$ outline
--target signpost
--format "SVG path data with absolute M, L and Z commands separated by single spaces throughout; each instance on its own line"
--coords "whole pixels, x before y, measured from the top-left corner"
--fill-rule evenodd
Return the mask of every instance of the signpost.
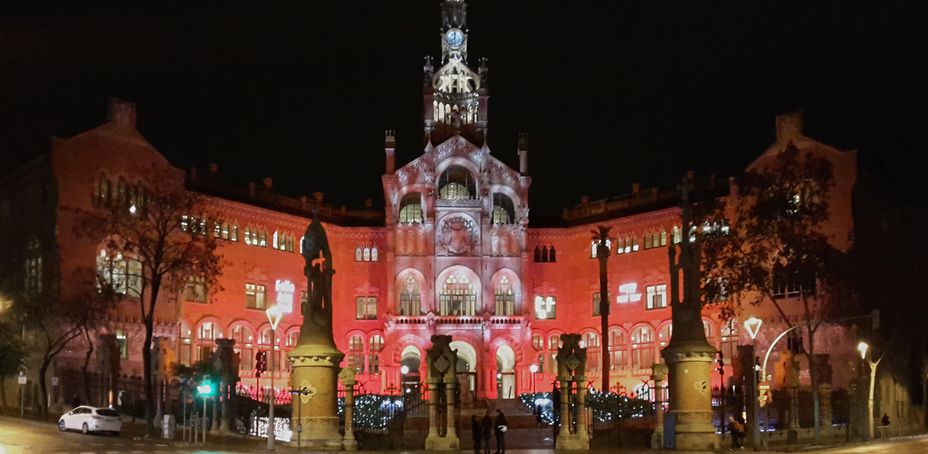
M 25 366 L 21 366 L 18 378 L 18 383 L 20 386 L 20 416 L 24 418 L 25 396 L 25 386 L 28 382 L 28 378 L 26 375 L 26 370 Z

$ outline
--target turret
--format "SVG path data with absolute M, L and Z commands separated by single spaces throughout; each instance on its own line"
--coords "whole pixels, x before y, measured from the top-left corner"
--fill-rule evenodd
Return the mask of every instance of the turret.
M 392 130 L 385 130 L 385 140 L 384 144 L 385 148 L 386 174 L 391 175 L 395 172 L 395 132 Z
M 519 159 L 519 170 L 521 175 L 528 175 L 528 141 L 526 133 L 520 133 L 517 148 Z

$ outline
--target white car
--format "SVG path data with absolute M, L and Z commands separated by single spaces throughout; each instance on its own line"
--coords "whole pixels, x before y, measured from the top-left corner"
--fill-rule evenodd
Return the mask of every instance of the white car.
M 61 416 L 58 423 L 58 427 L 60 431 L 74 430 L 80 430 L 83 434 L 107 432 L 117 435 L 120 433 L 122 424 L 119 413 L 115 410 L 108 408 L 101 408 L 86 406 L 79 406 Z

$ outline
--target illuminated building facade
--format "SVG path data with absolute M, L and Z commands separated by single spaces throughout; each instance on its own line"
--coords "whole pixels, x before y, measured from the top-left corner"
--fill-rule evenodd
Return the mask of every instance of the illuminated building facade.
M 326 205 L 323 196 L 293 198 L 275 193 L 271 178 L 242 188 L 223 182 L 217 165 L 205 171 L 175 169 L 136 131 L 134 105 L 113 100 L 108 123 L 67 139 L 55 139 L 49 153 L 7 180 L 0 215 L 19 213 L 39 228 L 30 236 L 18 233 L 13 261 L 33 263 L 30 285 L 52 282 L 66 293 L 68 270 L 94 262 L 102 247 L 72 235 L 72 208 L 92 209 L 98 203 L 124 203 L 156 188 L 154 182 L 141 180 L 142 169 L 159 169 L 162 178 L 185 182 L 189 190 L 205 195 L 216 218 L 202 220 L 193 213 L 186 221 L 219 237 L 226 265 L 217 288 L 190 283 L 181 293 L 163 296 L 158 306 L 156 335 L 165 338 L 181 363 L 205 359 L 219 338 L 235 338 L 243 384 L 266 386 L 268 377 L 254 378 L 255 352 L 271 348 L 270 329 L 263 309 L 275 303 L 294 307 L 278 328 L 277 378 L 286 378 L 285 352 L 295 344 L 301 322 L 299 302 L 307 290 L 299 241 L 314 209 L 320 209 L 333 252 L 336 342 L 346 356 L 344 367 L 355 368 L 363 392 L 390 393 L 424 379 L 424 354 L 432 334 L 452 335 L 458 354 L 465 399 L 512 398 L 525 391 L 551 389 L 560 333 L 579 332 L 588 351 L 588 379 L 598 385 L 603 335 L 600 331 L 598 266 L 590 231 L 602 223 L 612 228 L 609 270 L 611 317 L 608 335 L 614 390 L 637 394 L 646 389 L 651 367 L 671 338 L 667 246 L 681 239 L 676 191 L 633 187 L 631 193 L 611 200 L 587 201 L 566 209 L 560 221 L 548 227 L 529 223 L 528 140 L 518 141 L 519 169 L 512 169 L 493 156 L 486 140 L 488 93 L 485 61 L 475 71 L 469 68 L 465 2 L 448 0 L 442 6 L 441 62 L 424 62 L 423 123 L 427 141 L 421 156 L 397 168 L 392 133 L 385 139 L 384 210 L 343 210 Z M 781 151 L 789 141 L 804 151 L 823 155 L 834 163 L 837 185 L 833 190 L 831 235 L 846 246 L 852 228 L 851 195 L 856 179 L 856 154 L 835 149 L 801 135 L 801 118 L 794 115 L 777 119 L 777 140 L 757 161 Z M 123 374 L 141 376 L 141 330 L 129 282 L 125 283 L 126 300 L 106 328 L 123 346 Z M 703 316 L 707 336 L 729 362 L 747 338 L 738 321 L 722 323 L 712 311 Z M 834 354 L 834 368 L 847 367 L 854 350 L 841 348 L 842 333 L 823 334 L 824 351 Z M 700 190 L 726 197 L 729 181 L 702 180 Z M 76 342 L 64 356 L 60 368 L 76 366 L 85 348 Z M 762 307 L 748 315 L 765 316 L 772 327 L 781 317 Z M 44 254 L 58 259 L 35 264 Z

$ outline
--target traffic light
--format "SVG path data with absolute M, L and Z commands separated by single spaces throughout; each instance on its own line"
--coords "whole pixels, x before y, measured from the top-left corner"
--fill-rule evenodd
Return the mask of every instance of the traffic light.
M 200 396 L 209 396 L 213 394 L 213 384 L 207 379 L 200 383 L 197 387 L 197 391 Z
M 266 371 L 267 367 L 267 351 L 260 351 L 256 353 L 256 358 L 255 369 L 256 371 L 255 376 L 260 377 L 262 373 Z
M 724 355 L 722 351 L 718 351 L 717 366 L 718 364 L 717 371 L 720 375 L 723 375 L 724 371 Z

